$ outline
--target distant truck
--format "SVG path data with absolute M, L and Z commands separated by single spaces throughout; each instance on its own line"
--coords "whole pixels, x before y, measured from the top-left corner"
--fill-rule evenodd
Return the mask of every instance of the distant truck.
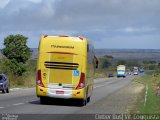
M 117 77 L 126 77 L 126 69 L 125 71 L 126 67 L 125 65 L 118 65 L 117 68 Z
M 133 67 L 133 73 L 134 75 L 138 75 L 139 73 L 139 68 L 137 67 Z

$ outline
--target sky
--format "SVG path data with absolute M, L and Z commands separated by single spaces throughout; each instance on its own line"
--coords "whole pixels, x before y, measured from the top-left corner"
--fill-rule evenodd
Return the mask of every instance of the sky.
M 95 48 L 118 49 L 160 49 L 160 0 L 0 0 L 0 49 L 4 47 L 3 45 L 4 39 L 9 35 L 21 34 L 28 37 L 28 41 L 27 45 L 31 48 L 37 48 L 39 43 L 40 36 L 45 34 L 52 35 L 64 35 L 79 36 L 83 36 L 93 41 Z

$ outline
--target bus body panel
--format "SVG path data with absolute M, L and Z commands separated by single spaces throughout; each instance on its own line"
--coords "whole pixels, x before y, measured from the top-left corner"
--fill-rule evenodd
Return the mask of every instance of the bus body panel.
M 93 76 L 95 67 L 94 62 L 94 49 L 92 44 L 86 39 L 81 40 L 80 38 L 76 37 L 68 37 L 50 36 L 46 37 L 42 36 L 39 45 L 39 51 L 38 58 L 37 71 L 39 71 L 39 77 L 37 72 L 37 79 L 36 92 L 38 97 L 45 96 L 45 97 L 62 98 L 70 98 L 81 99 L 85 99 L 91 96 L 93 88 Z M 43 86 L 39 85 L 38 77 L 40 79 L 43 85 Z M 80 83 L 84 78 L 84 84 Z M 78 88 L 81 84 L 82 84 L 82 88 Z

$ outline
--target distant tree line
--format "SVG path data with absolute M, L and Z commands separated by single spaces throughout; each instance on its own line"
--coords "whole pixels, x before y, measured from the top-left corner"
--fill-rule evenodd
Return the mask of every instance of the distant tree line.
M 128 69 L 129 68 L 130 69 L 134 67 L 135 66 L 142 68 L 148 69 L 149 70 L 153 70 L 157 68 L 159 65 L 160 67 L 160 63 L 157 63 L 157 61 L 151 60 L 147 60 L 131 59 L 115 59 L 113 56 L 109 55 L 104 55 L 103 57 L 99 58 L 100 62 L 100 68 L 103 69 L 108 69 L 112 68 L 116 69 L 116 66 L 121 65 L 126 65 Z

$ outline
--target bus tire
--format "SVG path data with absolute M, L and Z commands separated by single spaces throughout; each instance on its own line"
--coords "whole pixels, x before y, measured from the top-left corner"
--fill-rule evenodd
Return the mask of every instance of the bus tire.
M 88 96 L 89 86 L 87 88 L 86 98 L 87 96 L 86 102 L 88 103 L 90 100 L 90 96 Z
M 80 99 L 79 102 L 80 107 L 81 106 L 85 106 L 87 104 L 87 100 L 85 99 Z
M 6 93 L 9 93 L 9 88 L 7 88 Z
M 90 95 L 87 99 L 87 103 L 90 102 Z
M 40 104 L 46 104 L 46 98 L 44 97 L 40 97 Z
M 2 91 L 2 93 L 6 93 L 6 89 L 4 88 Z

